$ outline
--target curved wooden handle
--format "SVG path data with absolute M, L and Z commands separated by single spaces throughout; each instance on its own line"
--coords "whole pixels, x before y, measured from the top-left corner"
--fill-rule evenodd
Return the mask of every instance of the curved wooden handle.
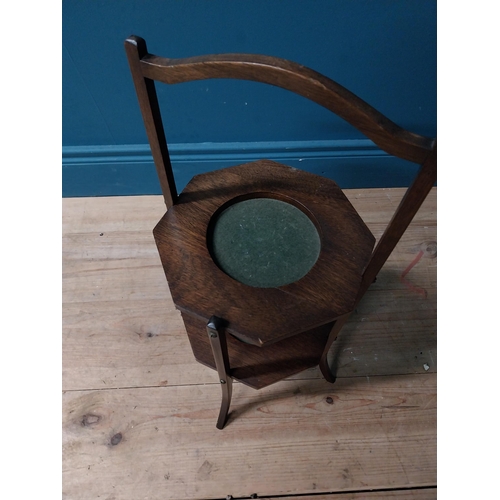
M 152 80 L 156 80 L 169 84 L 173 84 L 196 80 L 216 78 L 228 78 L 250 80 L 277 86 L 301 95 L 332 111 L 358 129 L 382 149 L 392 155 L 421 164 L 432 149 L 433 139 L 409 132 L 395 124 L 371 106 L 339 84 L 321 74 L 306 67 L 287 60 L 268 56 L 249 54 L 228 54 L 210 55 L 179 59 L 168 59 L 147 53 L 141 57 L 140 66 L 143 76 Z M 137 43 L 136 39 L 128 39 L 132 42 Z

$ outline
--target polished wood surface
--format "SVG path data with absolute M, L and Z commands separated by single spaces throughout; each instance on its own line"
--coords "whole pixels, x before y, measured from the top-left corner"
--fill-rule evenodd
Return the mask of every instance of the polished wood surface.
M 262 347 L 329 325 L 330 331 L 317 362 L 326 380 L 332 382 L 336 379 L 336 365 L 330 366 L 327 357 L 331 346 L 402 236 L 436 181 L 437 154 L 436 141 L 404 130 L 346 89 L 321 74 L 292 62 L 268 56 L 241 54 L 220 54 L 177 60 L 162 58 L 148 53 L 145 40 L 132 35 L 124 43 L 152 150 L 158 150 L 156 165 L 168 211 L 153 231 L 174 303 L 185 315 L 206 321 L 213 316 L 223 319 L 227 331 L 246 344 Z M 421 167 L 372 254 L 374 238 L 334 182 L 265 160 L 195 176 L 177 200 L 174 182 L 166 148 L 163 129 L 154 87 L 154 80 L 172 84 L 208 78 L 231 78 L 251 80 L 273 85 L 295 92 L 323 106 L 347 121 L 389 154 L 420 164 Z M 230 203 L 247 199 L 266 196 L 289 201 L 309 216 L 320 234 L 321 250 L 316 264 L 302 279 L 288 285 L 261 289 L 243 285 L 219 270 L 210 252 L 207 237 L 215 217 Z M 310 358 L 297 354 L 287 362 L 296 368 Z M 272 372 L 279 359 L 267 358 L 266 371 Z M 188 328 L 192 345 L 197 342 L 192 328 Z M 215 359 L 222 355 L 214 350 Z M 228 398 L 223 397 L 223 409 Z M 281 350 L 288 353 L 284 343 Z
M 358 293 L 357 302 L 359 302 L 366 291 L 373 281 L 401 238 L 418 211 L 433 186 L 437 181 L 437 146 L 435 142 L 432 151 L 428 156 L 418 172 L 417 176 L 411 186 L 409 187 L 380 239 L 377 244 L 370 261 L 363 275 L 363 282 Z
M 206 329 L 211 347 L 216 369 L 218 373 L 222 394 L 222 402 L 216 426 L 218 429 L 222 429 L 226 423 L 232 395 L 232 388 L 233 380 L 230 373 L 230 364 L 227 345 L 227 335 L 224 326 L 224 321 L 219 318 L 212 316 L 206 326 Z
M 283 88 L 303 96 L 330 110 L 353 125 L 380 147 L 391 154 L 416 163 L 423 163 L 432 148 L 432 140 L 405 130 L 400 127 L 344 87 L 316 71 L 290 61 L 269 56 L 253 54 L 223 54 L 200 56 L 181 59 L 172 59 L 146 54 L 141 59 L 140 64 L 143 76 L 169 84 L 175 84 L 188 81 L 215 78 L 228 78 L 250 80 L 269 84 Z
M 436 189 L 433 189 L 393 252 L 331 348 L 329 359 L 337 358 L 337 381 L 334 386 L 322 380 L 317 366 L 258 391 L 235 382 L 232 408 L 226 428 L 220 433 L 214 426 L 220 403 L 220 384 L 216 373 L 194 359 L 180 314 L 172 303 L 151 229 L 166 209 L 161 196 L 63 199 L 63 496 L 66 500 L 137 499 L 165 500 L 245 498 L 256 492 L 261 499 L 278 494 L 289 500 L 302 500 L 303 495 L 324 499 L 436 499 L 436 380 L 437 362 L 436 331 L 436 253 L 426 253 L 406 276 L 408 282 L 427 291 L 426 298 L 400 279 L 419 251 L 436 241 Z M 378 240 L 404 193 L 402 189 L 345 190 L 347 196 Z
M 246 344 L 228 333 L 227 340 L 229 357 L 230 375 L 236 380 L 256 389 L 260 389 L 292 375 L 299 373 L 318 364 L 318 360 L 324 350 L 332 326 L 331 322 L 327 324 L 263 347 Z M 205 321 L 184 313 L 182 315 L 193 353 L 197 361 L 216 370 L 215 363 L 211 348 L 205 331 L 206 325 Z
M 369 138 L 382 149 L 390 154 L 422 165 L 434 148 L 434 139 L 422 136 L 403 129 L 350 91 L 329 78 L 311 69 L 290 61 L 270 56 L 255 54 L 217 54 L 178 59 L 160 57 L 149 53 L 144 39 L 137 36 L 130 36 L 125 41 L 125 46 L 142 109 L 146 106 L 142 97 L 148 94 L 139 88 L 147 84 L 154 88 L 154 80 L 169 84 L 175 84 L 195 80 L 215 78 L 245 79 L 277 86 L 301 95 L 328 109 L 347 121 Z M 158 121 L 159 113 L 152 115 L 143 113 L 147 130 L 152 129 Z M 163 193 L 170 199 L 169 188 Z M 165 174 L 161 173 L 159 177 L 163 180 Z M 166 166 L 167 177 L 171 174 Z
M 150 79 L 143 77 L 140 64 L 140 60 L 147 55 L 147 49 L 145 41 L 139 38 L 128 39 L 125 45 L 126 52 L 136 91 L 152 154 L 156 168 L 158 177 L 167 209 L 177 201 L 177 192 L 171 164 L 155 87 L 154 82 Z
M 154 229 L 154 234 L 174 303 L 182 311 L 200 318 L 206 323 L 212 314 L 227 320 L 227 331 L 245 342 L 259 346 L 264 346 L 326 324 L 352 310 L 361 283 L 362 273 L 369 261 L 375 240 L 371 233 L 340 189 L 333 181 L 270 161 L 263 160 L 195 176 L 182 192 L 176 205 L 170 208 Z M 216 266 L 208 250 L 207 235 L 211 221 L 226 204 L 236 199 L 257 196 L 275 197 L 294 204 L 313 220 L 320 234 L 321 248 L 318 260 L 308 274 L 295 283 L 268 289 L 250 287 L 238 282 L 227 275 Z

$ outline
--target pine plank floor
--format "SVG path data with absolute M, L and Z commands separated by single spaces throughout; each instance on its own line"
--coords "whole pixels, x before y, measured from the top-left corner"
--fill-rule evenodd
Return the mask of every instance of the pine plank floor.
M 316 367 L 260 391 L 235 383 L 230 420 L 222 432 L 214 428 L 221 396 L 216 373 L 194 361 L 179 313 L 172 304 L 151 231 L 164 212 L 163 200 L 158 196 L 63 199 L 63 499 L 212 499 L 268 497 L 290 500 L 330 500 L 399 498 L 420 500 L 436 498 L 436 262 L 436 192 L 434 188 L 394 252 L 332 348 L 330 358 L 337 357 L 339 379 L 334 385 L 326 383 Z M 404 192 L 400 189 L 346 190 L 346 194 L 378 238 Z M 424 255 L 402 281 L 400 276 L 422 249 Z

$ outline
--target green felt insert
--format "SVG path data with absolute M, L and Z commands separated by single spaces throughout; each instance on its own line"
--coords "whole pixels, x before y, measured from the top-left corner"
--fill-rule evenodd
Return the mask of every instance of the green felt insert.
M 280 286 L 294 282 L 306 275 L 316 262 L 320 252 L 320 238 L 316 228 L 308 216 L 291 204 L 270 198 L 255 198 L 233 204 L 221 213 L 215 221 L 212 238 L 212 254 L 218 266 L 231 277 L 249 286 L 267 288 Z

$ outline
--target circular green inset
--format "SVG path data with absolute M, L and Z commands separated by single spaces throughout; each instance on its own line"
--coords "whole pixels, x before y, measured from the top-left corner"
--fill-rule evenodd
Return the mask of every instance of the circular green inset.
M 253 198 L 233 204 L 223 211 L 214 222 L 211 243 L 211 252 L 217 265 L 227 274 L 241 283 L 254 287 L 269 288 L 281 286 L 294 282 L 305 276 L 317 261 L 320 251 L 320 238 L 316 227 L 307 215 L 293 205 L 273 198 Z

